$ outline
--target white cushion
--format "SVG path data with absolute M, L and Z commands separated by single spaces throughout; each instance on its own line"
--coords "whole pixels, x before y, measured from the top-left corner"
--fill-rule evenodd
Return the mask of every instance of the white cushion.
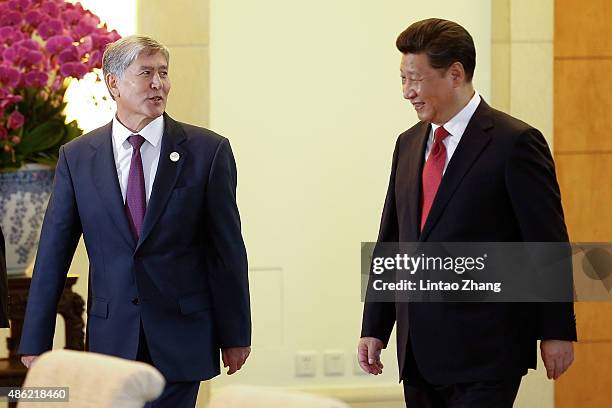
M 68 387 L 69 399 L 68 403 L 30 402 L 22 402 L 18 406 L 24 408 L 48 408 L 52 406 L 88 408 L 89 407 L 106 407 L 141 408 L 145 403 L 158 397 L 163 390 L 166 381 L 158 370 L 147 364 L 95 353 L 66 350 L 54 350 L 40 356 L 28 371 L 23 387 Z

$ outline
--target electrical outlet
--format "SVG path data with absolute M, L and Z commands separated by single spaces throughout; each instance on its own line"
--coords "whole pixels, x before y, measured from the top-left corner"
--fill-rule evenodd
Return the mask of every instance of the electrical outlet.
M 332 350 L 324 352 L 324 372 L 326 376 L 340 376 L 345 374 L 345 369 L 344 352 L 336 350 Z
M 313 351 L 301 351 L 296 354 L 296 369 L 295 373 L 297 377 L 314 377 L 316 374 L 316 367 L 317 353 Z

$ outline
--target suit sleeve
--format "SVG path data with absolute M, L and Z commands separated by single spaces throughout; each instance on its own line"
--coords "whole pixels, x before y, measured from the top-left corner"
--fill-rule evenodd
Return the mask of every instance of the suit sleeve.
M 391 302 L 377 302 L 369 301 L 366 292 L 362 321 L 361 337 L 374 337 L 379 339 L 387 346 L 396 319 L 395 308 L 395 304 Z M 398 138 L 394 151 L 390 178 L 381 220 L 378 239 L 377 242 L 397 242 L 399 239 L 399 231 L 396 207 L 395 190 L 395 177 L 400 139 Z
M 513 148 L 512 154 L 506 166 L 506 182 L 513 208 L 520 228 L 523 242 L 568 242 L 568 236 L 564 219 L 559 186 L 556 177 L 553 159 L 547 144 L 541 133 L 535 129 L 530 129 L 518 136 Z M 552 339 L 577 341 L 576 328 L 573 303 L 548 302 L 534 304 L 535 312 L 533 317 L 536 337 L 542 340 Z M 568 281 L 571 288 L 571 263 L 568 256 L 567 274 L 561 270 L 558 279 Z
M 236 201 L 237 173 L 234 157 L 228 140 L 223 138 L 217 149 L 212 163 L 206 200 L 208 225 L 212 242 L 212 250 L 209 258 L 212 263 L 209 276 L 212 293 L 216 329 L 221 348 L 250 346 L 251 342 L 251 323 L 247 255 L 241 232 L 240 218 Z
M 53 189 L 45 215 L 31 283 L 19 350 L 19 354 L 26 355 L 38 355 L 52 348 L 58 302 L 63 290 L 67 274 L 77 245 L 82 232 L 82 228 L 77 208 L 71 175 L 63 146 L 59 153 L 59 158 L 56 170 Z

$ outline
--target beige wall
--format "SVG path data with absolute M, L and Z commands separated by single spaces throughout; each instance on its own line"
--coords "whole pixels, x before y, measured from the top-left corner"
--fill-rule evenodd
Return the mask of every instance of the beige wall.
M 492 9 L 492 105 L 540 129 L 551 146 L 553 142 L 553 34 L 554 0 L 533 1 L 529 0 L 492 0 Z
M 137 16 L 137 29 L 138 33 L 152 36 L 163 43 L 169 48 L 171 56 L 170 71 L 172 87 L 167 108 L 168 113 L 178 120 L 205 127 L 209 121 L 209 47 L 208 12 L 209 6 L 207 0 L 179 0 L 170 2 L 158 0 L 138 1 Z
M 553 131 L 553 36 L 554 0 L 533 1 L 527 0 L 492 0 L 492 105 L 532 125 L 541 130 L 552 149 L 554 136 Z M 543 364 L 540 358 L 537 371 L 531 371 L 523 380 L 515 406 L 520 407 L 538 407 L 545 408 L 554 406 L 553 389 L 553 382 L 547 380 Z

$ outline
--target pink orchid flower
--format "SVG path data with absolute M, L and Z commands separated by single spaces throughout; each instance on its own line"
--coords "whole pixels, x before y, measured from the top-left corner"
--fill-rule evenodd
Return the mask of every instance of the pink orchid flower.
M 89 72 L 89 68 L 83 64 L 78 62 L 67 62 L 61 66 L 60 70 L 61 74 L 65 77 L 73 77 L 79 79 L 83 78 L 83 76 Z
M 46 45 L 45 47 L 48 52 L 52 54 L 55 54 L 68 47 L 72 45 L 73 41 L 71 37 L 63 35 L 56 35 L 47 39 Z
M 7 120 L 7 128 L 12 129 L 17 129 L 23 126 L 24 122 L 25 122 L 25 118 L 18 110 L 14 110 L 9 116 Z
M 49 78 L 48 74 L 44 72 L 40 71 L 30 71 L 24 75 L 24 82 L 26 86 L 39 87 L 43 87 L 47 85 Z
M 25 18 L 26 23 L 35 28 L 39 26 L 39 24 L 43 21 L 44 17 L 42 13 L 40 11 L 36 10 L 29 10 L 25 15 L 24 20 Z
M 19 84 L 21 77 L 20 71 L 10 66 L 2 65 L 4 66 L 0 66 L 0 82 L 10 87 L 14 88 Z

